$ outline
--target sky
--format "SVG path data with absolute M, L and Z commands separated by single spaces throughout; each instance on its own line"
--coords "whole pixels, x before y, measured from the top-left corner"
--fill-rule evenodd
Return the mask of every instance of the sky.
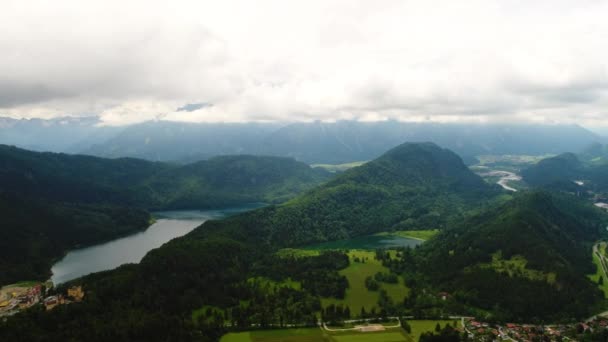
M 123 125 L 149 120 L 171 120 L 201 122 L 381 120 L 469 122 L 575 123 L 596 129 L 608 129 L 608 1 L 515 1 L 511 0 L 423 1 L 344 0 L 304 1 L 136 1 L 0 0 L 0 115 L 18 118 L 99 115 L 106 125 Z

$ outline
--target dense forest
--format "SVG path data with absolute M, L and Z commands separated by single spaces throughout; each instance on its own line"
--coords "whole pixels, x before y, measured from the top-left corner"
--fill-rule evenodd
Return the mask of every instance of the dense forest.
M 602 299 L 601 291 L 584 275 L 594 271 L 590 256 L 591 243 L 602 236 L 607 220 L 603 212 L 573 196 L 540 192 L 521 193 L 508 200 L 494 188 L 469 171 L 457 156 L 432 144 L 403 144 L 374 161 L 339 175 L 330 181 L 281 205 L 270 206 L 217 221 L 208 221 L 190 233 L 148 253 L 141 263 L 90 275 L 63 285 L 82 284 L 87 294 L 86 301 L 61 307 L 49 312 L 36 309 L 23 312 L 0 324 L 0 339 L 29 341 L 81 340 L 94 341 L 159 341 L 174 340 L 217 341 L 226 331 L 315 325 L 318 318 L 334 322 L 353 317 L 413 316 L 419 318 L 435 318 L 450 314 L 471 314 L 489 319 L 534 322 L 567 320 L 587 316 Z M 344 251 L 329 251 L 314 255 L 282 255 L 278 249 L 338 238 L 409 227 L 414 228 L 442 227 L 440 234 L 416 249 L 403 248 L 392 254 L 378 249 L 374 257 L 391 271 L 377 274 L 364 281 L 369 290 L 378 292 L 378 311 L 356 313 L 341 305 L 321 306 L 321 297 L 342 298 L 350 284 L 339 272 L 351 263 Z M 411 290 L 403 301 L 393 301 L 379 285 L 393 282 L 401 276 Z M 425 340 L 453 339 L 454 335 L 449 329 L 436 335 L 427 334 Z
M 498 188 L 486 184 L 481 178 L 470 171 L 454 153 L 430 143 L 416 144 L 407 143 L 396 147 L 377 159 L 343 173 L 326 183 L 281 205 L 269 207 L 252 214 L 256 218 L 242 217 L 226 220 L 223 226 L 235 225 L 237 230 L 243 225 L 248 226 L 248 231 L 271 245 L 296 246 L 316 242 L 341 239 L 392 230 L 427 229 L 443 228 L 450 222 L 461 219 L 469 213 L 491 203 L 500 192 Z
M 605 228 L 608 219 L 604 212 L 572 196 L 537 192 L 518 195 L 515 199 L 484 212 L 442 232 L 413 253 L 405 253 L 403 258 L 390 266 L 396 271 L 405 272 L 410 282 L 428 284 L 437 291 L 447 292 L 456 302 L 466 305 L 459 310 L 464 311 L 471 309 L 470 314 L 500 321 L 541 322 L 555 322 L 589 316 L 602 301 L 603 297 L 596 284 L 587 279 L 586 274 L 595 273 L 591 258 L 591 246 L 594 241 L 606 235 Z
M 537 164 L 523 171 L 522 176 L 527 183 L 532 186 L 565 191 L 576 193 L 580 195 L 587 195 L 589 191 L 605 195 L 608 190 L 608 145 L 593 144 L 579 154 L 569 153 L 560 154 L 560 155 L 542 160 Z
M 140 209 L 102 205 L 54 203 L 22 197 L 0 192 L 0 215 L 2 219 L 2 227 L 0 231 L 0 285 L 26 280 L 45 280 L 49 278 L 52 262 L 61 257 L 65 251 L 77 247 L 101 242 L 147 228 L 151 218 L 149 213 Z
M 187 165 L 175 165 L 128 158 L 118 159 L 106 159 L 87 156 L 32 152 L 0 144 L 0 214 L 3 218 L 0 246 L 0 285 L 21 280 L 46 280 L 52 263 L 70 248 L 102 242 L 146 228 L 150 220 L 149 210 L 164 209 L 193 209 L 216 208 L 255 202 L 275 203 L 284 201 L 325 181 L 331 174 L 288 158 L 241 156 L 218 157 Z
M 23 196 L 54 201 L 122 205 L 134 206 L 146 209 L 207 209 L 256 202 L 279 203 L 313 187 L 328 179 L 332 175 L 320 169 L 312 169 L 307 165 L 288 158 L 245 156 L 226 156 L 184 165 L 178 165 L 145 161 L 131 158 L 107 159 L 88 156 L 32 152 L 0 144 L 0 191 L 18 193 Z

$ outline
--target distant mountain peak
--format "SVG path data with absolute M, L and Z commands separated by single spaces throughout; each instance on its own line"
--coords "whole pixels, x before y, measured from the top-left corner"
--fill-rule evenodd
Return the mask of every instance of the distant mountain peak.
M 204 108 L 210 107 L 213 106 L 213 105 L 209 103 L 201 102 L 202 103 L 197 103 L 185 104 L 184 106 L 177 108 L 178 109 L 175 111 L 181 112 L 179 111 L 191 112 Z

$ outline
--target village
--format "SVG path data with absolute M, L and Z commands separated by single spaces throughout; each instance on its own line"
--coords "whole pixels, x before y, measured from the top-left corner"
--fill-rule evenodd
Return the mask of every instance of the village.
M 494 341 L 498 340 L 505 341 L 509 340 L 514 341 L 531 342 L 538 341 L 574 341 L 587 340 L 590 335 L 608 337 L 608 318 L 600 316 L 596 316 L 586 321 L 572 324 L 552 325 L 538 325 L 509 323 L 505 324 L 492 324 L 478 321 L 474 319 L 463 320 L 463 327 L 470 340 L 481 341 Z
M 67 289 L 67 295 L 60 294 L 52 295 L 47 295 L 53 284 L 31 283 L 20 283 L 6 286 L 0 289 L 0 318 L 5 318 L 32 307 L 36 305 L 44 305 L 46 310 L 51 310 L 59 305 L 63 305 L 82 301 L 84 297 L 84 292 L 81 286 L 74 286 Z

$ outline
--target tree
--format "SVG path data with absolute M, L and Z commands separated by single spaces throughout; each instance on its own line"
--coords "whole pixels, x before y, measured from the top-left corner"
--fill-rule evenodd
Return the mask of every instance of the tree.
M 402 328 L 406 333 L 410 334 L 411 332 L 411 328 L 410 324 L 404 319 L 402 318 L 400 319 Z

